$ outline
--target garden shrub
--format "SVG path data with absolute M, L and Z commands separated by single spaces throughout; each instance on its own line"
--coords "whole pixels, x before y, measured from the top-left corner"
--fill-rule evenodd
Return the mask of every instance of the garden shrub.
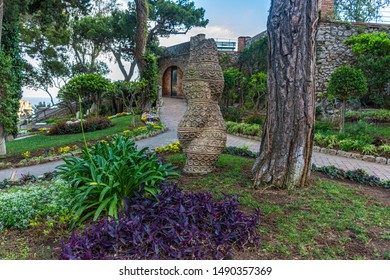
M 225 147 L 224 148 L 223 153 L 228 154 L 239 156 L 254 158 L 258 157 L 258 153 L 253 152 L 248 148 L 229 146 Z
M 344 131 L 344 124 L 346 105 L 347 100 L 352 97 L 356 98 L 366 94 L 367 90 L 367 83 L 366 79 L 361 71 L 348 66 L 341 66 L 336 69 L 331 75 L 328 87 L 328 94 L 343 101 L 342 108 L 340 115 L 340 131 Z
M 242 134 L 250 136 L 260 136 L 261 132 L 261 128 L 260 125 L 256 124 L 253 124 L 239 123 L 227 121 L 226 123 L 227 131 L 228 133 L 237 134 Z
M 65 84 L 59 91 L 58 98 L 62 101 L 68 103 L 79 103 L 80 99 L 83 101 L 81 105 L 86 112 L 93 103 L 97 106 L 97 115 L 99 115 L 102 104 L 103 99 L 107 97 L 107 93 L 111 91 L 113 86 L 110 81 L 99 74 L 91 74 L 84 74 L 78 75 L 74 77 Z
M 225 121 L 240 122 L 242 117 L 243 112 L 242 109 L 234 107 L 229 107 L 221 106 L 221 112 L 223 117 Z
M 361 169 L 345 171 L 334 166 L 327 166 L 317 167 L 313 163 L 312 170 L 324 173 L 328 176 L 333 179 L 345 179 L 349 180 L 366 185 L 378 187 L 383 187 L 390 190 L 390 181 L 382 181 L 379 177 L 370 175 L 365 171 Z
M 157 200 L 146 199 L 139 195 L 125 201 L 125 211 L 120 216 L 118 222 L 105 219 L 88 227 L 83 234 L 78 235 L 73 233 L 68 243 L 62 246 L 61 259 L 135 259 L 139 260 L 150 259 L 221 259 L 232 256 L 234 250 L 241 249 L 248 245 L 259 246 L 260 241 L 256 229 L 260 222 L 260 215 L 259 210 L 252 214 L 247 215 L 238 209 L 240 205 L 237 196 L 225 196 L 222 200 L 217 200 L 209 193 L 205 192 L 196 193 L 184 192 L 173 183 L 161 187 L 162 192 L 157 196 Z
M 61 177 L 70 182 L 74 193 L 74 201 L 75 221 L 80 223 L 91 217 L 95 220 L 103 213 L 118 218 L 118 209 L 123 209 L 123 203 L 125 199 L 133 197 L 135 191 L 140 191 L 147 196 L 156 195 L 159 191 L 159 184 L 168 177 L 177 174 L 173 171 L 174 167 L 169 164 L 162 164 L 153 152 L 146 155 L 147 147 L 141 150 L 137 150 L 135 144 L 130 138 L 123 136 L 115 136 L 111 142 L 99 142 L 90 149 L 84 149 L 81 158 L 73 157 L 64 158 L 65 163 L 57 168 Z
M 37 184 L 36 183 L 22 187 L 13 187 L 5 191 L 0 191 L 0 232 L 6 228 L 15 229 L 26 229 L 29 225 L 30 221 L 39 217 L 46 218 L 49 216 L 54 216 L 69 210 L 71 206 L 71 191 L 68 185 L 65 181 L 56 179 L 48 184 L 43 183 Z
M 359 121 L 361 120 L 368 123 L 383 123 L 390 122 L 390 110 L 381 109 L 381 110 L 360 111 L 351 111 L 346 113 L 346 120 L 353 122 Z
M 73 134 L 82 133 L 81 122 L 59 122 L 61 123 L 57 123 L 49 130 L 49 135 L 58 135 Z M 93 117 L 95 118 L 90 118 L 83 121 L 83 126 L 84 132 L 93 132 L 98 130 L 102 130 L 109 127 L 113 126 L 112 122 L 107 118 L 105 117 Z

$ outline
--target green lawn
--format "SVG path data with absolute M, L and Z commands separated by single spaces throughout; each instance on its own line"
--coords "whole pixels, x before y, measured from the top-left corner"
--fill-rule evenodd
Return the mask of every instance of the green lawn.
M 30 152 L 38 150 L 49 149 L 53 147 L 55 148 L 72 145 L 78 142 L 83 141 L 82 134 L 73 134 L 53 136 L 43 135 L 40 134 L 20 140 L 7 142 L 6 146 L 7 148 L 7 155 L 0 158 L 4 158 L 11 157 L 16 155 L 20 155 L 26 151 L 30 151 Z M 96 140 L 118 133 L 122 132 L 131 128 L 131 120 L 132 116 L 125 116 L 121 117 L 112 119 L 112 123 L 116 125 L 106 129 L 93 132 L 85 133 L 86 139 L 89 140 Z M 137 117 L 137 121 L 140 119 Z

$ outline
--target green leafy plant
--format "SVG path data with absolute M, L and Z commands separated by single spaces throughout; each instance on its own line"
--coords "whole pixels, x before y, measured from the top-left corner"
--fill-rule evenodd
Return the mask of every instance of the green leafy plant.
M 226 123 L 227 131 L 228 133 L 237 134 L 242 134 L 250 136 L 259 136 L 261 133 L 261 129 L 260 125 L 256 124 L 237 123 L 235 122 L 227 121 Z
M 31 184 L 21 187 L 13 187 L 6 191 L 0 192 L 0 232 L 6 228 L 15 229 L 25 229 L 30 225 L 30 221 L 38 217 L 47 218 L 50 216 L 58 215 L 69 210 L 71 205 L 71 192 L 69 186 L 65 181 L 56 179 L 48 184 L 43 182 Z
M 325 166 L 319 167 L 313 164 L 312 170 L 324 173 L 328 176 L 333 179 L 345 179 L 357 182 L 363 184 L 371 186 L 376 186 L 383 187 L 390 190 L 390 180 L 384 181 L 380 180 L 380 178 L 375 176 L 370 175 L 365 171 L 361 169 L 351 170 L 345 171 L 334 166 Z
M 340 113 L 340 131 L 344 130 L 345 113 L 346 105 L 347 100 L 351 97 L 359 97 L 363 95 L 367 92 L 367 83 L 366 79 L 363 74 L 360 70 L 356 70 L 348 66 L 341 66 L 334 71 L 331 75 L 328 87 L 328 93 L 333 96 L 342 100 L 343 102 L 342 106 L 342 110 Z
M 381 109 L 379 110 L 359 111 L 351 111 L 346 113 L 346 120 L 351 121 L 360 121 L 360 120 L 371 123 L 383 123 L 390 122 L 390 110 Z
M 374 144 L 369 144 L 362 147 L 362 153 L 366 155 L 377 155 L 377 149 Z
M 91 150 L 84 149 L 81 158 L 74 157 L 64 158 L 65 164 L 58 167 L 59 173 L 61 177 L 69 181 L 73 188 L 74 194 L 74 200 L 75 221 L 81 223 L 92 216 L 95 221 L 103 213 L 107 214 L 115 218 L 118 218 L 118 211 L 123 208 L 123 202 L 125 198 L 130 198 L 134 196 L 134 192 L 140 192 L 147 196 L 155 196 L 159 191 L 159 184 L 168 177 L 177 175 L 170 164 L 165 164 L 161 163 L 154 153 L 146 154 L 147 148 L 141 150 L 137 150 L 135 144 L 128 137 L 120 136 L 115 136 L 112 142 L 100 142 L 94 145 Z

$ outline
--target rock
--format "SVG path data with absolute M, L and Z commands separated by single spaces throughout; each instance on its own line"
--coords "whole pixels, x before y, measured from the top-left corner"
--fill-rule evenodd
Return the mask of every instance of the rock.
M 321 152 L 326 154 L 335 155 L 336 155 L 337 151 L 334 149 L 330 149 L 324 148 L 320 150 L 322 151 Z
M 375 162 L 376 160 L 375 156 L 367 155 L 365 155 L 361 158 L 365 161 L 370 162 Z
M 351 153 L 351 158 L 356 159 L 362 160 L 361 159 L 364 157 L 362 155 L 354 153 Z
M 387 159 L 382 157 L 377 157 L 375 162 L 381 164 L 386 164 L 387 163 Z
M 338 150 L 337 153 L 337 155 L 348 158 L 352 157 L 351 156 L 351 152 L 341 151 L 343 150 Z

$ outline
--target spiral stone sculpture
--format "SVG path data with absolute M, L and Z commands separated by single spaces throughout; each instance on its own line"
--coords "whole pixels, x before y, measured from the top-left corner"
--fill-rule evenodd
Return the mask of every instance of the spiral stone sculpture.
M 183 92 L 187 100 L 188 104 L 187 110 L 179 124 L 178 129 L 178 138 L 187 157 L 186 163 L 183 172 L 190 174 L 206 174 L 214 170 L 217 161 L 226 143 L 226 127 L 218 104 L 218 100 L 223 91 L 224 85 L 223 73 L 218 61 L 218 53 L 216 44 L 213 39 L 206 39 L 201 36 L 196 36 L 191 38 L 190 47 L 190 59 L 185 71 L 183 79 Z

